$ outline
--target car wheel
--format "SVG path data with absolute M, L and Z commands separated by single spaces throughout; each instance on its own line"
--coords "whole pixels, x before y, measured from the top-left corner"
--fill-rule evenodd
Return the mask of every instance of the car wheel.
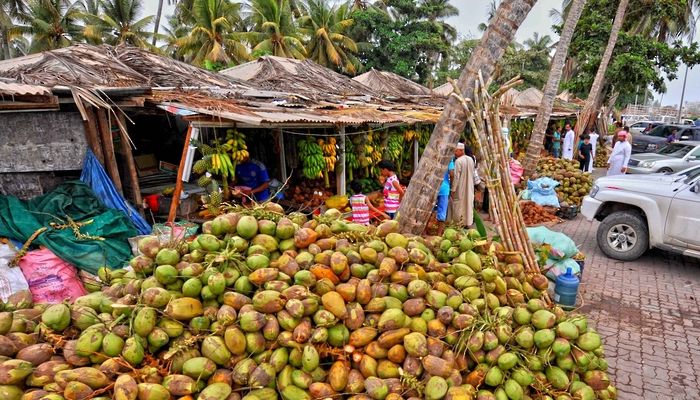
M 666 174 L 670 173 L 673 173 L 673 170 L 671 168 L 666 167 L 662 168 L 657 172 Z
M 644 218 L 637 213 L 626 211 L 619 211 L 608 215 L 600 224 L 597 231 L 597 238 L 598 246 L 604 254 L 611 258 L 624 261 L 632 261 L 643 255 L 648 248 L 649 243 L 648 228 Z

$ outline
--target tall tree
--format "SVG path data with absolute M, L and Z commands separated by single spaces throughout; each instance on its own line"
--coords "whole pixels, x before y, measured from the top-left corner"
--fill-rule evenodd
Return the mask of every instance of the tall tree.
M 78 24 L 81 14 L 81 4 L 77 2 L 73 3 L 67 0 L 30 0 L 28 4 L 28 10 L 26 15 L 21 19 L 27 22 L 26 31 L 31 34 L 32 39 L 29 51 L 34 52 L 46 51 L 68 46 L 79 38 L 82 30 Z
M 226 0 L 194 0 L 191 12 L 194 24 L 190 33 L 175 42 L 179 54 L 184 56 L 196 65 L 202 65 L 211 68 L 225 67 L 232 63 L 237 64 L 249 60 L 249 55 L 246 47 L 238 40 L 233 31 L 233 27 L 240 19 L 241 3 L 232 3 Z
M 456 145 L 466 125 L 466 114 L 459 101 L 451 96 L 437 123 L 421 159 L 418 167 L 404 196 L 399 212 L 402 231 L 414 234 L 422 234 L 432 211 L 438 190 Z M 463 70 L 457 84 L 467 99 L 473 97 L 476 80 L 480 73 L 486 80 L 490 77 L 497 61 L 503 54 L 508 44 L 512 42 L 518 29 L 537 0 L 503 0 L 468 63 Z
M 26 11 L 26 0 L 0 0 L 0 46 L 3 59 L 8 59 L 12 56 L 11 51 L 12 46 L 11 43 L 13 39 L 22 35 L 21 29 L 16 26 L 15 21 L 23 15 Z
M 570 43 L 586 2 L 586 0 L 574 0 L 564 22 L 564 26 L 552 61 L 547 82 L 545 86 L 542 101 L 536 117 L 532 134 L 527 148 L 526 155 L 523 164 L 525 176 L 530 176 L 535 172 L 536 164 L 543 146 L 546 130 L 551 114 L 555 97 L 557 93 L 567 57 Z
M 162 13 L 163 10 L 164 0 L 157 0 L 159 1 L 157 9 L 157 12 L 154 21 L 154 27 L 152 41 L 152 46 L 154 47 L 156 46 L 159 30 Z
M 355 55 L 358 51 L 357 44 L 349 37 L 345 35 L 346 31 L 353 23 L 350 13 L 350 7 L 349 2 L 338 6 L 330 6 L 327 0 L 309 0 L 305 8 L 305 14 L 299 20 L 301 32 L 308 36 L 307 53 L 309 58 L 321 65 L 331 68 L 337 69 L 349 74 L 355 74 L 360 66 L 359 61 Z
M 251 43 L 254 56 L 269 55 L 300 59 L 304 59 L 306 55 L 306 50 L 302 42 L 294 20 L 289 0 L 251 0 L 252 18 L 254 25 L 253 31 L 245 34 Z
M 607 45 L 591 88 L 585 105 L 577 121 L 575 129 L 577 136 L 581 134 L 591 121 L 594 115 L 602 103 L 602 91 L 606 72 L 611 60 L 624 19 L 629 0 L 620 0 L 612 27 Z
M 147 16 L 140 18 L 142 7 L 141 1 L 137 0 L 100 0 L 100 7 L 101 13 L 98 15 L 86 14 L 85 18 L 87 22 L 83 34 L 88 39 L 97 42 L 101 41 L 108 44 L 117 45 L 125 44 L 145 48 L 151 47 L 148 39 L 153 34 L 147 30 L 149 25 L 153 22 L 154 16 Z

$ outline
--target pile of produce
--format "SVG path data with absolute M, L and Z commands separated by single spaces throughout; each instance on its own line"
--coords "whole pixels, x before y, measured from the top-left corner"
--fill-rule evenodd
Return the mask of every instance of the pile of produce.
M 558 181 L 560 184 L 556 189 L 559 200 L 562 206 L 575 205 L 580 206 L 583 199 L 590 191 L 592 184 L 592 179 L 591 174 L 580 170 L 578 161 L 549 157 L 539 159 L 537 166 L 537 176 L 546 176 Z
M 322 205 L 329 198 L 335 194 L 329 189 L 325 187 L 325 181 L 317 179 L 315 180 L 306 180 L 297 185 L 290 185 L 286 192 L 286 197 L 299 205 L 310 208 L 316 208 Z
M 100 269 L 99 277 L 106 286 L 71 303 L 32 307 L 30 298 L 12 298 L 0 315 L 0 393 L 4 400 L 37 399 L 124 399 L 157 400 L 175 398 L 208 400 L 305 399 L 338 398 L 367 399 L 615 399 L 616 391 L 608 379 L 600 336 L 588 326 L 583 316 L 569 315 L 539 298 L 549 283 L 542 274 L 525 274 L 520 256 L 500 253 L 500 244 L 480 239 L 475 231 L 446 230 L 443 237 L 408 237 L 397 233 L 397 222 L 389 221 L 373 229 L 340 221 L 336 211 L 308 221 L 300 214 L 284 216 L 274 204 L 219 216 L 203 225 L 204 232 L 189 242 L 161 244 L 156 237 L 146 237 L 139 242 L 140 255 L 131 260 L 132 271 Z
M 555 214 L 556 210 L 541 206 L 532 201 L 520 201 L 520 209 L 521 209 L 524 221 L 527 226 L 531 226 L 558 222 L 559 218 Z
M 609 150 L 607 146 L 599 143 L 596 149 L 596 155 L 594 161 L 594 168 L 607 168 L 607 166 L 609 155 Z

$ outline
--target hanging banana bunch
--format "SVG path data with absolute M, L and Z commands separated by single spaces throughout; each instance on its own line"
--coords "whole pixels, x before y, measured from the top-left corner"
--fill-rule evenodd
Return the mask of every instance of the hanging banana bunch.
M 337 160 L 336 153 L 336 140 L 333 136 L 327 140 L 322 139 L 318 139 L 318 144 L 321 148 L 323 152 L 323 156 L 325 167 L 323 170 L 323 174 L 325 185 L 328 189 L 330 186 L 329 172 L 335 171 L 335 165 Z
M 245 135 L 239 132 L 235 129 L 229 129 L 227 132 L 227 141 L 226 143 L 229 147 L 228 151 L 230 152 L 233 166 L 233 172 L 232 179 L 235 179 L 235 168 L 239 163 L 243 162 L 249 158 L 249 154 L 247 145 L 245 141 Z
M 387 157 L 393 162 L 398 163 L 404 150 L 403 146 L 405 139 L 405 137 L 399 133 L 395 132 L 390 134 L 387 144 L 386 153 Z
M 308 179 L 317 179 L 323 176 L 323 171 L 326 166 L 323 150 L 315 140 L 310 136 L 297 142 L 297 152 L 303 166 L 302 171 L 303 175 Z
M 411 142 L 416 138 L 420 135 L 419 134 L 415 129 L 411 128 L 407 128 L 403 133 L 405 142 Z
M 345 151 L 346 169 L 348 173 L 348 182 L 353 182 L 353 171 L 361 167 L 358 156 L 355 151 L 355 145 L 353 140 L 346 140 Z

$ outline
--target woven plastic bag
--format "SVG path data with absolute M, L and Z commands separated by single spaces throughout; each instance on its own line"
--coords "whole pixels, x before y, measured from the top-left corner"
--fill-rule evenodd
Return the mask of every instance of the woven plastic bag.
M 59 303 L 65 300 L 72 301 L 81 296 L 88 294 L 78 276 L 76 268 L 58 257 L 46 247 L 41 249 L 28 252 L 25 256 L 20 259 L 19 265 L 26 279 L 33 298 L 34 303 Z
M 3 302 L 7 301 L 9 296 L 17 292 L 25 290 L 29 288 L 26 280 L 20 268 L 9 266 L 9 262 L 15 257 L 17 251 L 12 245 L 6 244 L 0 244 L 0 298 Z

